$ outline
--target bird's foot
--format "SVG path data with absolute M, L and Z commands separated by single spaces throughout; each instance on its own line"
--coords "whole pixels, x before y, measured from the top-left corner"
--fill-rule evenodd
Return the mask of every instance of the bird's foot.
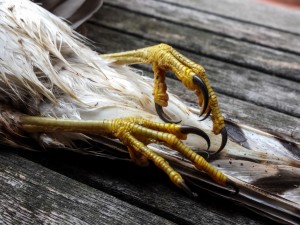
M 147 145 L 153 143 L 164 145 L 180 153 L 194 164 L 196 168 L 207 173 L 213 180 L 223 186 L 227 186 L 229 183 L 229 179 L 221 172 L 207 162 L 204 158 L 193 151 L 180 140 L 186 139 L 188 134 L 195 134 L 201 136 L 207 143 L 208 149 L 210 145 L 209 137 L 200 129 L 193 127 L 176 124 L 155 122 L 139 118 L 123 118 L 110 120 L 92 121 L 88 121 L 64 119 L 59 119 L 42 117 L 25 116 L 21 118 L 21 126 L 24 131 L 32 133 L 41 132 L 45 133 L 58 132 L 72 132 L 99 135 L 112 136 L 119 139 L 124 144 L 128 147 L 129 154 L 133 161 L 142 166 L 147 164 L 149 160 L 153 161 L 155 165 L 165 172 L 174 184 L 191 194 L 191 192 L 185 183 L 182 177 L 177 171 L 172 168 L 166 160 L 151 150 Z
M 224 119 L 220 111 L 216 95 L 211 87 L 207 78 L 203 67 L 182 55 L 170 46 L 165 44 L 159 44 L 151 47 L 119 53 L 101 55 L 100 57 L 112 59 L 115 63 L 122 64 L 129 64 L 144 63 L 151 64 L 154 72 L 154 88 L 153 92 L 156 110 L 160 118 L 164 121 L 170 123 L 178 123 L 181 121 L 171 121 L 162 109 L 168 105 L 168 100 L 167 87 L 165 81 L 165 72 L 170 71 L 174 72 L 178 79 L 190 90 L 194 90 L 199 100 L 199 105 L 201 105 L 201 111 L 200 116 L 204 115 L 203 121 L 212 113 L 213 129 L 214 134 L 222 134 L 222 141 L 219 149 L 217 152 L 221 151 L 225 147 L 227 140 L 227 132 L 224 123 Z

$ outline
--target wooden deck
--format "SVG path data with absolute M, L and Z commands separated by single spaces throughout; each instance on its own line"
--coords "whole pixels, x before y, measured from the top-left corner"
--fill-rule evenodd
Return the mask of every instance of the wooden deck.
M 96 48 L 101 53 L 116 52 L 144 47 L 163 42 L 171 45 L 182 53 L 205 67 L 212 85 L 218 96 L 221 109 L 227 120 L 248 125 L 276 135 L 289 141 L 300 142 L 300 25 L 300 12 L 250 0 L 220 0 L 213 3 L 209 0 L 188 0 L 184 1 L 172 0 L 108 0 L 91 20 L 85 24 L 89 38 L 93 40 Z M 275 223 L 229 201 L 206 193 L 200 193 L 198 199 L 191 199 L 171 184 L 164 174 L 154 167 L 140 168 L 130 163 L 90 157 L 67 152 L 30 153 L 6 148 L 0 155 L 0 223 L 7 224 L 190 224 L 273 224 Z M 178 95 L 189 104 L 196 105 L 196 98 L 187 94 L 181 84 L 175 80 L 173 75 L 169 73 L 168 86 L 169 90 Z M 139 66 L 147 76 L 152 76 L 151 69 L 146 66 Z

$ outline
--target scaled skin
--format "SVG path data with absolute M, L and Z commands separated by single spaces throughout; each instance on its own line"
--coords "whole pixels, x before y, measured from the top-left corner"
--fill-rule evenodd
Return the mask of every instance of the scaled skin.
M 220 134 L 221 130 L 225 127 L 224 123 L 224 119 L 220 111 L 218 104 L 217 97 L 210 85 L 210 84 L 206 76 L 204 68 L 180 54 L 170 46 L 165 44 L 159 44 L 157 45 L 132 51 L 110 54 L 101 55 L 101 57 L 112 59 L 115 63 L 124 64 L 129 64 L 144 63 L 151 64 L 154 72 L 154 88 L 153 93 L 155 101 L 158 105 L 165 107 L 168 105 L 168 94 L 166 93 L 167 89 L 165 82 L 165 73 L 167 70 L 174 72 L 178 79 L 190 90 L 195 90 L 199 100 L 199 105 L 202 105 L 204 101 L 202 90 L 197 86 L 193 80 L 193 76 L 199 76 L 206 86 L 209 94 L 209 103 L 208 101 L 209 108 L 203 110 L 208 114 L 211 108 L 212 113 L 213 129 L 214 134 Z
M 175 124 L 154 122 L 139 118 L 123 118 L 111 120 L 93 121 L 89 121 L 62 119 L 58 119 L 42 117 L 27 116 L 23 116 L 20 120 L 23 130 L 31 133 L 44 132 L 48 133 L 55 132 L 74 132 L 97 135 L 112 136 L 119 139 L 122 142 L 128 147 L 130 156 L 138 165 L 145 165 L 145 159 L 151 160 L 155 165 L 166 173 L 174 184 L 191 194 L 191 192 L 185 183 L 181 175 L 169 165 L 167 161 L 147 147 L 147 144 L 153 143 L 157 143 L 165 145 L 174 150 L 179 152 L 188 159 L 200 170 L 205 172 L 216 182 L 223 186 L 227 186 L 230 182 L 224 174 L 214 167 L 209 164 L 204 158 L 193 151 L 180 140 L 185 140 L 190 128 L 183 129 L 184 126 Z M 194 128 L 190 132 L 192 133 Z
M 152 161 L 167 174 L 176 185 L 189 192 L 180 174 L 173 170 L 165 160 L 147 148 L 148 143 L 157 143 L 166 145 L 172 149 L 181 153 L 192 162 L 198 168 L 208 173 L 218 183 L 225 186 L 228 184 L 228 178 L 180 141 L 186 138 L 186 134 L 194 132 L 194 128 L 175 124 L 155 123 L 132 117 L 143 117 L 147 114 L 155 115 L 151 93 L 152 85 L 142 77 L 126 68 L 120 67 L 121 72 L 84 44 L 80 36 L 73 31 L 68 25 L 47 11 L 27 0 L 11 1 L 3 1 L 0 10 L 0 24 L 3 28 L 0 32 L 0 54 L 1 58 L 0 77 L 0 99 L 2 104 L 7 103 L 12 104 L 12 109 L 22 114 L 19 127 L 29 135 L 33 133 L 41 145 L 47 146 L 40 132 L 46 134 L 50 143 L 58 142 L 65 146 L 74 139 L 81 137 L 79 133 L 105 135 L 113 136 L 128 146 L 131 157 L 139 164 L 144 164 L 145 158 Z M 207 88 L 210 95 L 209 107 L 213 110 L 214 131 L 218 133 L 224 124 L 212 91 L 202 68 L 184 57 L 167 45 L 162 44 L 156 46 L 134 51 L 132 57 L 138 57 L 137 62 L 151 63 L 159 72 L 155 73 L 154 89 L 155 101 L 162 106 L 168 104 L 163 71 L 171 69 L 188 88 L 196 91 L 201 104 L 209 99 L 203 95 L 203 87 Z M 185 105 L 170 94 L 169 106 L 175 114 L 189 115 L 189 111 Z M 196 75 L 202 79 L 205 85 L 200 89 L 193 80 Z M 209 139 L 205 133 L 198 130 L 197 134 L 201 136 L 208 142 Z M 129 61 L 124 58 L 124 63 L 129 63 L 133 61 L 128 54 Z M 104 113 L 111 108 L 113 113 Z M 63 135 L 71 131 L 73 135 Z

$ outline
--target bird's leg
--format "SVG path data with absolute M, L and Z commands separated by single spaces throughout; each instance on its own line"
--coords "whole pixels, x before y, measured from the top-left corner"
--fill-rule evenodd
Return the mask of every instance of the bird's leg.
M 145 165 L 149 160 L 153 161 L 155 165 L 164 171 L 175 185 L 189 192 L 189 190 L 180 174 L 173 169 L 166 160 L 146 146 L 151 143 L 156 143 L 165 145 L 172 149 L 177 151 L 192 162 L 196 168 L 205 172 L 216 182 L 223 186 L 232 185 L 231 181 L 221 172 L 207 162 L 204 158 L 193 151 L 181 141 L 187 138 L 187 135 L 191 133 L 196 134 L 202 137 L 206 140 L 208 147 L 210 145 L 208 136 L 200 129 L 193 127 L 176 124 L 155 122 L 139 118 L 124 118 L 109 120 L 89 121 L 65 119 L 59 119 L 43 117 L 23 116 L 20 120 L 21 128 L 26 132 L 34 133 L 39 132 L 44 132 L 48 133 L 53 132 L 72 132 L 99 135 L 105 135 L 117 138 L 128 147 L 130 155 L 137 164 L 141 165 Z
M 227 140 L 227 132 L 224 123 L 224 119 L 220 111 L 216 95 L 211 87 L 207 78 L 203 67 L 190 60 L 171 47 L 165 44 L 160 44 L 150 47 L 136 50 L 118 53 L 100 55 L 101 57 L 111 59 L 118 64 L 131 64 L 144 63 L 151 64 L 154 72 L 154 88 L 153 93 L 157 112 L 161 119 L 167 122 L 173 122 L 175 121 L 170 121 L 164 113 L 162 107 L 166 107 L 168 104 L 168 99 L 167 88 L 165 82 L 165 71 L 169 70 L 175 73 L 178 79 L 190 90 L 194 90 L 199 99 L 199 103 L 202 107 L 200 115 L 206 114 L 205 119 L 212 111 L 213 130 L 214 134 L 222 134 L 222 142 L 218 151 L 222 150 L 226 144 Z

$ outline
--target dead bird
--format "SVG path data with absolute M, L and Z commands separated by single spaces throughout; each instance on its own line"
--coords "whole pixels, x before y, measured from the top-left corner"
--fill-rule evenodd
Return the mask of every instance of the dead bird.
M 281 173 L 288 174 L 295 186 L 299 180 L 299 154 L 294 154 L 276 146 L 276 140 L 245 128 L 245 136 L 250 146 L 246 148 L 235 142 L 228 140 L 223 118 L 218 107 L 216 96 L 210 86 L 203 68 L 183 56 L 169 46 L 163 44 L 143 49 L 123 53 L 99 55 L 88 47 L 89 41 L 71 29 L 66 23 L 30 1 L 21 0 L 19 1 L 1 1 L 1 27 L 0 31 L 1 45 L 0 55 L 1 59 L 0 96 L 1 139 L 3 144 L 31 149 L 38 145 L 44 148 L 65 148 L 84 153 L 97 154 L 97 152 L 85 152 L 76 146 L 76 140 L 96 140 L 95 136 L 108 136 L 119 140 L 127 147 L 126 151 L 132 160 L 140 165 L 146 165 L 150 159 L 171 178 L 173 183 L 190 194 L 192 193 L 179 172 L 183 172 L 187 176 L 197 180 L 203 176 L 197 171 L 203 171 L 211 177 L 214 182 L 206 178 L 202 178 L 212 186 L 216 183 L 223 187 L 233 186 L 240 194 L 247 193 L 240 201 L 258 208 L 262 205 L 261 198 L 265 197 L 264 201 L 267 206 L 272 195 L 260 195 L 248 184 Z M 165 70 L 172 70 L 188 89 L 195 90 L 204 118 L 212 113 L 212 120 L 199 121 L 198 110 L 190 108 L 174 95 L 167 94 L 164 74 Z M 297 211 L 289 212 L 296 218 L 299 207 L 299 187 L 282 192 L 287 201 L 277 201 L 282 209 L 290 207 Z M 142 76 L 123 64 L 151 63 L 154 71 L 154 80 Z M 219 152 L 211 161 L 212 165 L 193 150 L 194 148 Z M 281 219 L 282 215 L 278 216 L 273 208 L 265 214 L 274 214 Z M 176 151 L 168 151 L 160 145 L 164 145 Z M 254 196 L 259 196 L 260 203 L 255 203 Z M 202 137 L 192 136 L 187 134 L 197 134 Z M 105 157 L 110 157 L 109 153 L 105 154 L 101 153 Z M 152 148 L 149 144 L 158 144 Z M 182 155 L 188 159 L 182 161 Z M 267 174 L 262 171 L 273 172 Z M 293 202 L 292 206 L 287 202 Z
M 193 123 L 196 118 L 192 119 L 190 110 L 176 97 L 167 95 L 164 71 L 169 70 L 175 71 L 180 80 L 191 90 L 195 90 L 202 108 L 202 114 L 212 111 L 213 123 L 213 130 L 215 134 L 222 133 L 222 140 L 218 151 L 223 149 L 227 140 L 226 131 L 224 127 L 224 120 L 220 112 L 215 94 L 209 84 L 202 67 L 189 60 L 167 45 L 161 44 L 147 48 L 128 52 L 104 55 L 100 56 L 84 44 L 86 40 L 59 19 L 42 8 L 27 1 L 12 2 L 3 0 L 1 11 L 2 22 L 1 37 L 2 44 L 1 57 L 1 94 L 2 108 L 11 108 L 10 117 L 15 114 L 10 120 L 3 117 L 3 121 L 7 121 L 9 127 L 14 120 L 17 134 L 19 129 L 25 132 L 34 134 L 42 146 L 46 147 L 54 143 L 60 146 L 71 147 L 72 140 L 80 138 L 85 139 L 84 135 L 62 135 L 57 133 L 66 132 L 105 135 L 113 136 L 128 146 L 129 155 L 139 164 L 144 164 L 147 160 L 151 160 L 168 175 L 174 184 L 189 191 L 179 173 L 174 170 L 165 160 L 147 147 L 149 143 L 161 143 L 183 154 L 194 163 L 196 167 L 207 172 L 215 181 L 225 186 L 231 181 L 222 173 L 213 167 L 181 141 L 190 133 L 198 134 L 204 139 L 202 148 L 210 148 L 210 140 L 207 134 L 198 128 L 187 125 Z M 155 76 L 154 81 L 150 81 L 127 68 L 116 64 L 131 64 L 134 63 L 147 63 L 152 64 Z M 169 118 L 177 115 L 185 125 L 177 125 Z M 168 105 L 169 113 L 165 114 L 162 107 Z M 5 138 L 11 142 L 16 142 L 4 133 Z M 160 119 L 170 123 L 159 123 Z M 44 135 L 35 135 L 42 132 Z

